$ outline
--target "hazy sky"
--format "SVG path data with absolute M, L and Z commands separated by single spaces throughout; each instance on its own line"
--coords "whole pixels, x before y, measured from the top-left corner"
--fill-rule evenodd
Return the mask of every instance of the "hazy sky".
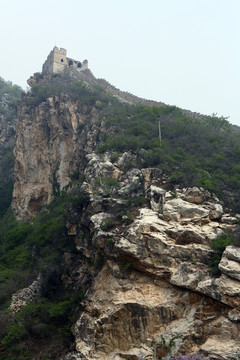
M 215 113 L 219 116 L 229 117 L 229 122 L 240 125 L 240 0 L 64 0 L 0 0 L 0 25 L 1 43 L 0 76 L 26 88 L 26 80 L 35 72 L 39 72 L 48 54 L 55 45 L 67 49 L 67 56 L 79 60 L 88 59 L 90 68 L 96 77 L 104 78 L 122 90 L 128 91 L 138 96 L 156 100 L 209 115 Z

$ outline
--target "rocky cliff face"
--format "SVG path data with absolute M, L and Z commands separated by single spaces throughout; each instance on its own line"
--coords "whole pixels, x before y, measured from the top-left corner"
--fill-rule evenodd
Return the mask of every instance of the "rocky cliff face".
M 46 101 L 35 107 L 25 105 L 19 106 L 18 113 L 17 133 L 19 134 L 16 141 L 15 152 L 15 178 L 12 207 L 18 219 L 26 220 L 37 214 L 42 206 L 48 203 L 52 200 L 54 195 L 65 189 L 73 178 L 78 176 L 85 164 L 85 153 L 91 153 L 96 145 L 97 139 L 102 128 L 94 124 L 98 121 L 98 111 L 93 107 L 89 113 L 87 107 L 83 108 L 79 111 L 79 104 L 69 99 L 67 95 L 63 95 L 58 97 L 50 97 Z
M 86 213 L 78 216 L 69 212 L 68 221 L 69 232 L 74 236 L 77 248 L 87 261 L 98 262 L 100 255 L 104 260 L 98 274 L 94 279 L 85 299 L 82 312 L 72 331 L 76 340 L 76 351 L 65 359 L 137 359 L 151 353 L 151 342 L 161 343 L 162 335 L 169 343 L 175 336 L 179 337 L 173 352 L 184 353 L 198 352 L 212 359 L 231 358 L 239 345 L 240 284 L 239 279 L 240 249 L 233 246 L 227 247 L 219 266 L 222 272 L 221 276 L 216 279 L 209 276 L 209 264 L 212 253 L 209 244 L 211 239 L 236 220 L 225 214 L 217 199 L 212 198 L 208 192 L 196 188 L 177 190 L 175 194 L 167 191 L 164 177 L 159 169 L 152 168 L 123 171 L 124 163 L 132 155 L 126 153 L 113 164 L 108 157 L 101 159 L 93 154 L 88 156 L 89 161 L 85 169 L 86 182 L 81 186 L 91 200 Z M 114 189 L 110 197 L 106 197 L 106 188 L 104 183 L 98 187 L 98 196 L 96 196 L 96 177 L 104 178 L 107 174 L 119 179 L 119 187 Z M 148 202 L 143 208 L 136 204 L 123 215 L 124 202 L 129 198 L 133 200 L 144 195 Z M 91 240 L 84 233 L 87 226 L 91 231 Z M 79 280 L 84 275 L 79 267 Z M 160 349 L 159 357 L 164 355 L 164 349 Z
M 30 106 L 24 103 L 19 107 L 17 129 L 15 179 L 12 207 L 19 220 L 26 220 L 37 214 L 41 208 L 62 191 L 78 188 L 87 200 L 84 208 L 68 207 L 66 214 L 68 232 L 74 239 L 79 256 L 78 266 L 74 263 L 72 253 L 64 253 L 64 260 L 70 271 L 63 276 L 63 282 L 74 284 L 86 292 L 77 321 L 72 329 L 75 340 L 75 349 L 62 359 L 66 360 L 81 359 L 137 359 L 152 354 L 152 342 L 160 345 L 164 337 L 168 346 L 158 348 L 158 356 L 165 356 L 170 350 L 174 353 L 198 353 L 213 359 L 233 359 L 239 346 L 240 316 L 240 248 L 232 246 L 226 248 L 219 266 L 222 276 L 215 278 L 209 275 L 209 263 L 213 254 L 209 244 L 225 227 L 234 227 L 237 219 L 225 213 L 221 203 L 207 191 L 198 188 L 182 189 L 176 187 L 174 191 L 169 191 L 165 175 L 159 168 L 136 168 L 136 155 L 131 153 L 98 155 L 94 152 L 99 136 L 107 131 L 97 102 L 90 107 L 80 106 L 78 101 L 71 100 L 66 94 L 48 98 L 36 106 Z M 26 302 L 29 290 L 20 293 Z M 175 346 L 170 345 L 176 336 Z M 15 295 L 14 302 L 19 300 Z

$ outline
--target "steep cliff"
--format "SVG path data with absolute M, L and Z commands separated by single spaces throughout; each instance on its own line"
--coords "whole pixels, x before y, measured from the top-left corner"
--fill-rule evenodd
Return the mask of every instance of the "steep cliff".
M 97 109 L 93 107 L 90 111 L 79 111 L 79 103 L 75 101 L 71 101 L 67 95 L 61 95 L 59 96 L 49 97 L 46 101 L 35 107 L 31 107 L 24 105 L 19 108 L 18 115 L 17 132 L 22 135 L 17 137 L 15 151 L 15 171 L 16 177 L 14 185 L 13 200 L 13 209 L 18 218 L 22 220 L 28 219 L 37 214 L 42 206 L 50 202 L 53 198 L 53 196 L 58 194 L 68 186 L 72 178 L 84 168 L 85 160 L 85 153 L 92 152 L 96 144 L 101 128 L 95 126 L 99 116 Z
M 239 273 L 240 248 L 232 246 L 227 247 L 219 266 L 222 272 L 220 277 L 214 278 L 209 275 L 209 266 L 213 253 L 209 246 L 210 241 L 237 219 L 224 215 L 222 207 L 216 199 L 212 198 L 208 192 L 196 188 L 190 189 L 177 189 L 175 193 L 167 192 L 165 178 L 159 169 L 153 168 L 124 170 L 125 161 L 132 154 L 126 153 L 113 164 L 108 156 L 102 159 L 95 155 L 89 155 L 89 161 L 85 169 L 86 182 L 81 186 L 90 199 L 90 203 L 86 212 L 79 214 L 69 211 L 67 224 L 70 234 L 75 237 L 75 242 L 78 250 L 85 258 L 87 262 L 92 261 L 96 267 L 101 257 L 101 266 L 83 302 L 83 311 L 73 328 L 77 350 L 65 359 L 83 358 L 90 359 L 138 359 L 152 353 L 151 343 L 161 344 L 163 337 L 169 345 L 174 337 L 178 338 L 172 353 L 199 353 L 212 359 L 233 358 L 239 345 L 240 283 Z M 106 176 L 117 178 L 119 182 L 119 187 L 113 187 L 106 198 Z M 166 355 L 169 349 L 159 346 L 159 356 Z M 138 201 L 142 195 L 148 202 L 142 208 Z M 82 269 L 78 268 L 79 278 L 83 278 Z M 86 233 L 87 227 L 93 235 L 89 238 Z M 102 182 L 96 186 L 96 178 L 102 178 Z
M 17 133 L 15 152 L 15 177 L 12 208 L 17 218 L 22 221 L 30 220 L 19 236 L 20 245 L 24 247 L 24 265 L 32 271 L 33 283 L 13 295 L 10 308 L 17 316 L 18 326 L 25 324 L 23 332 L 12 340 L 10 331 L 5 337 L 4 344 L 10 344 L 23 339 L 28 342 L 25 349 L 32 349 L 39 333 L 42 338 L 42 346 L 34 355 L 34 359 L 52 358 L 65 360 L 82 359 L 139 359 L 157 352 L 159 357 L 180 354 L 198 353 L 211 359 L 236 359 L 239 346 L 240 316 L 240 255 L 239 240 L 226 242 L 224 252 L 219 254 L 210 247 L 212 240 L 223 233 L 226 228 L 235 231 L 239 217 L 228 208 L 233 200 L 237 207 L 238 180 L 222 176 L 227 165 L 224 156 L 235 164 L 232 177 L 240 170 L 234 162 L 239 154 L 238 135 L 233 135 L 225 119 L 209 119 L 198 121 L 185 117 L 177 108 L 161 106 L 157 108 L 132 105 L 119 100 L 94 81 L 90 72 L 83 70 L 80 77 L 74 73 L 59 75 L 35 75 L 30 81 L 33 90 L 24 97 L 18 108 Z M 51 353 L 52 343 L 49 327 L 55 330 L 64 322 L 72 309 L 74 314 L 71 330 L 73 342 Z M 81 289 L 84 294 L 84 301 L 65 299 L 68 289 L 74 292 Z M 214 194 L 215 183 L 218 194 L 222 188 L 226 193 L 228 210 Z M 44 309 L 44 316 L 36 325 L 26 316 L 28 310 L 34 319 Z M 159 139 L 160 117 L 164 130 L 165 142 Z M 5 241 L 15 241 L 16 249 L 18 238 L 14 233 L 7 236 Z M 58 295 L 62 301 L 47 308 L 44 304 L 50 300 L 56 302 Z M 209 159 L 201 152 L 210 144 Z M 53 200 L 57 201 L 57 207 L 46 206 Z M 54 246 L 60 255 L 55 259 L 53 255 Z M 55 220 L 49 220 L 52 211 L 56 212 Z M 211 272 L 211 263 L 215 267 L 216 277 Z M 43 256 L 43 265 L 35 258 Z M 216 161 L 222 163 L 216 172 Z M 41 220 L 32 220 L 38 213 Z M 70 239 L 74 240 L 74 247 L 70 246 Z M 188 134 L 194 137 L 190 143 Z M 36 304 L 31 308 L 30 300 Z M 217 262 L 215 255 L 221 256 Z M 26 334 L 30 334 L 31 342 Z

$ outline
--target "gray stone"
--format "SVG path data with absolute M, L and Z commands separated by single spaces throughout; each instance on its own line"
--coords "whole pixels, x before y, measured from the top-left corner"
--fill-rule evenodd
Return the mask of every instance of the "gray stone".
M 237 309 L 233 309 L 229 311 L 228 314 L 229 319 L 233 321 L 239 322 L 240 320 L 240 311 L 237 310 Z
M 201 191 L 198 187 L 194 187 L 187 190 L 184 196 L 184 200 L 194 204 L 202 204 L 205 199 L 205 195 L 203 191 Z
M 216 278 L 210 278 L 199 282 L 197 287 L 196 290 L 213 298 L 222 301 L 223 303 L 230 304 L 234 303 L 236 307 L 237 305 L 239 308 L 240 304 L 240 297 L 239 299 L 240 291 L 240 283 L 238 280 L 232 279 L 227 276 L 223 273 L 220 278 L 214 279 Z M 236 299 L 232 298 L 233 302 L 229 297 L 237 297 Z
M 117 162 L 117 166 L 121 169 L 124 169 L 128 163 L 129 164 L 133 159 L 133 155 L 129 152 L 124 152 L 120 158 L 119 158 Z
M 154 211 L 160 211 L 161 209 L 162 204 L 163 204 L 166 191 L 165 189 L 152 185 L 150 187 L 150 201 L 151 209 Z
M 196 268 L 196 266 L 190 263 L 184 262 L 180 264 L 180 265 L 172 275 L 170 280 L 172 284 L 177 285 L 181 287 L 184 287 L 192 289 L 196 288 L 198 284 L 205 275 L 206 277 L 206 270 L 205 272 L 200 268 Z
M 224 223 L 232 225 L 232 224 L 236 224 L 237 222 L 237 218 L 232 216 L 228 214 L 224 214 L 221 219 L 221 222 Z
M 218 266 L 222 273 L 234 279 L 236 279 L 240 281 L 240 263 L 229 259 L 223 256 Z
M 240 263 L 240 247 L 235 247 L 237 246 L 229 245 L 231 246 L 227 246 L 223 254 L 223 256 L 231 260 L 236 261 Z
M 203 207 L 190 203 L 187 202 L 181 199 L 177 198 L 177 199 L 170 200 L 163 205 L 163 214 L 166 220 L 168 220 L 179 221 L 180 219 L 187 218 L 189 219 L 200 218 L 208 217 L 209 213 L 209 210 L 203 208 Z
M 216 220 L 221 218 L 223 214 L 223 209 L 221 205 L 219 204 L 212 204 L 208 207 L 210 208 L 209 217 L 212 220 Z

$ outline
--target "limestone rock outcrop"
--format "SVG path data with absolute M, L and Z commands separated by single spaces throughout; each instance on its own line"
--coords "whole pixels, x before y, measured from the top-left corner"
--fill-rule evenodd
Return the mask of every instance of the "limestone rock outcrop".
M 27 104 L 22 103 L 18 110 L 17 133 L 18 134 L 15 149 L 15 177 L 12 206 L 14 212 L 18 219 L 22 220 L 26 220 L 36 215 L 42 207 L 51 201 L 55 195 L 66 188 L 74 175 L 80 172 L 85 163 L 85 154 L 93 151 L 100 128 L 95 126 L 94 123 L 98 118 L 97 110 L 93 108 L 91 112 L 91 122 L 88 121 L 89 113 L 79 112 L 79 103 L 70 100 L 66 94 L 61 96 L 49 98 L 38 106 L 32 107 Z
M 81 255 L 98 264 L 98 255 L 105 259 L 85 297 L 82 312 L 72 330 L 76 341 L 76 350 L 64 358 L 89 359 L 137 359 L 152 354 L 151 343 L 160 344 L 163 336 L 167 343 L 176 336 L 177 338 L 173 353 L 198 353 L 213 359 L 231 359 L 239 346 L 240 314 L 239 248 L 232 246 L 227 247 L 219 266 L 223 274 L 218 278 L 213 278 L 209 272 L 209 265 L 213 252 L 209 246 L 210 240 L 222 232 L 223 228 L 230 226 L 228 222 L 224 223 L 222 206 L 216 199 L 202 189 L 177 189 L 173 194 L 165 189 L 165 176 L 156 169 L 132 169 L 126 172 L 121 169 L 122 158 L 112 163 L 109 154 L 102 158 L 92 153 L 85 168 L 86 181 L 81 188 L 89 195 L 88 220 L 82 215 L 75 228 L 70 216 L 67 222 Z M 128 223 L 121 212 L 127 197 L 136 198 L 143 195 L 148 201 L 145 206 L 138 206 L 130 210 L 135 214 Z M 102 181 L 96 185 L 96 177 L 105 178 L 107 176 L 118 180 L 118 186 L 110 191 L 106 197 L 106 184 Z M 81 231 L 87 224 L 91 230 L 91 241 L 86 240 Z M 189 202 L 189 195 L 197 193 L 198 198 Z M 109 219 L 112 223 L 109 229 L 103 226 Z M 213 216 L 209 216 L 214 211 L 218 212 Z M 159 353 L 161 357 L 167 354 Z

